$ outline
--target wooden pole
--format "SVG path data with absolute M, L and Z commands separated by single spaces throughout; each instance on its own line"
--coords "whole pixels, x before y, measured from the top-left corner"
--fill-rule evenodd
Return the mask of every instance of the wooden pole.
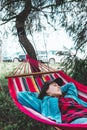
M 24 74 L 12 75 L 7 76 L 4 78 L 10 78 L 13 77 L 11 78 L 16 77 L 21 77 L 34 76 L 46 74 L 54 73 L 58 73 L 58 69 L 57 71 L 53 71 L 41 72 L 36 72 L 28 74 Z

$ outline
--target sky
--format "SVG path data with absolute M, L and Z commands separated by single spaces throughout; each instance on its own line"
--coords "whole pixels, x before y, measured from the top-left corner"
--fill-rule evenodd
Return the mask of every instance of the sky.
M 48 50 L 46 51 L 53 50 L 62 50 L 64 45 L 65 46 L 68 48 L 70 48 L 73 44 L 72 40 L 71 40 L 64 30 L 61 29 L 59 32 L 53 32 L 48 35 L 49 36 L 43 37 L 43 35 L 39 34 L 35 33 L 37 34 L 34 34 L 34 41 L 33 46 L 34 46 L 36 50 Z M 3 39 L 3 51 L 2 51 L 4 55 L 6 53 L 10 55 L 13 53 L 15 53 L 19 51 L 23 52 L 20 46 L 20 42 L 19 44 L 17 36 L 16 38 L 11 34 L 10 33 L 8 37 Z M 31 42 L 32 40 L 31 36 L 29 39 L 31 39 Z M 34 44 L 35 42 L 35 46 Z
M 42 32 L 42 33 L 35 32 L 33 35 L 33 40 L 32 42 L 32 37 L 28 36 L 28 37 L 35 49 L 36 50 L 47 50 L 45 51 L 54 50 L 59 50 L 59 51 L 63 50 L 63 48 L 64 46 L 68 48 L 68 49 L 72 47 L 70 46 L 73 46 L 73 42 L 72 40 L 64 30 L 63 28 L 59 28 L 58 31 L 54 31 L 53 29 L 49 29 L 48 27 L 48 31 L 43 32 L 45 31 Z M 6 30 L 8 29 L 8 25 L 3 25 L 1 29 L 3 30 L 2 36 L 1 38 L 3 43 L 2 50 L 2 55 L 11 55 L 17 52 L 19 52 L 23 53 L 23 51 L 20 46 L 20 44 L 18 40 L 18 39 L 17 35 L 16 38 L 10 31 L 9 29 L 8 32 L 8 36 L 6 36 L 6 33 L 4 36 L 4 32 L 5 28 Z M 11 26 L 10 24 L 9 28 Z
M 40 33 L 36 32 L 33 35 L 33 40 L 32 42 L 32 38 L 31 36 L 27 36 L 28 38 L 31 42 L 33 46 L 36 51 L 39 50 L 48 51 L 53 50 L 60 51 L 64 50 L 64 46 L 65 47 L 68 49 L 69 49 L 74 46 L 74 41 L 73 43 L 72 38 L 69 37 L 68 33 L 66 33 L 66 32 L 63 28 L 59 28 L 59 30 L 57 31 L 51 30 Z M 5 55 L 9 56 L 13 56 L 14 57 L 18 51 L 19 52 L 22 54 L 24 54 L 23 50 L 22 49 L 18 40 L 18 37 L 13 35 L 10 31 L 8 31 L 9 35 L 8 33 L 8 38 L 5 34 L 4 37 L 2 36 L 3 45 L 2 48 L 2 57 L 7 56 Z M 80 51 L 78 54 L 78 55 L 80 58 L 84 58 L 84 53 L 83 55 Z M 74 54 L 75 53 L 74 49 L 72 53 Z M 4 30 L 4 26 L 2 29 Z M 5 29 L 7 29 L 6 27 Z
M 43 36 L 43 33 L 38 34 L 40 33 L 35 33 L 34 36 L 34 42 L 36 43 L 35 46 L 36 44 L 36 49 L 39 50 L 45 50 L 46 48 L 47 51 L 52 50 L 62 50 L 64 45 L 65 46 L 68 48 L 72 48 L 70 47 L 74 45 L 72 44 L 74 44 L 72 40 L 64 30 L 64 29 L 61 28 L 57 31 L 52 31 L 46 34 L 46 31 Z

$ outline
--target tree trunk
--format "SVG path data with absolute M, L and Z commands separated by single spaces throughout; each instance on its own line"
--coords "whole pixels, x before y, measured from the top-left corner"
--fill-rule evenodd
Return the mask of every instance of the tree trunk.
M 16 26 L 19 39 L 19 41 L 23 46 L 27 52 L 29 56 L 30 56 L 35 59 L 36 59 L 36 54 L 34 48 L 31 43 L 28 39 L 26 35 L 25 28 L 24 29 L 26 19 L 29 14 L 31 10 L 31 0 L 25 0 L 25 6 L 24 10 L 20 13 L 19 14 L 18 16 L 17 14 L 16 21 Z
M 2 46 L 0 44 L 0 63 L 2 60 Z

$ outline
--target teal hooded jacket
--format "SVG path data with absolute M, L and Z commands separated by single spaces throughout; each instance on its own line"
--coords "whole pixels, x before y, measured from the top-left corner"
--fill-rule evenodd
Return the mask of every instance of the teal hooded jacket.
M 59 107 L 58 107 L 59 105 L 58 98 L 49 96 L 45 96 L 42 100 L 38 99 L 38 93 L 34 93 L 27 91 L 23 92 L 18 92 L 17 97 L 18 101 L 23 105 L 27 107 L 31 108 L 40 113 L 46 117 L 50 119 L 54 120 L 58 123 L 62 123 L 61 117 L 61 113 Z M 65 96 L 63 97 L 68 98 L 66 97 L 74 99 L 76 101 L 80 104 L 81 104 L 86 107 L 87 107 L 87 103 L 82 100 L 78 97 L 78 92 L 75 85 L 72 83 L 68 83 L 64 85 L 61 88 L 62 94 L 63 92 Z
M 41 113 L 48 118 L 49 118 L 56 121 L 58 123 L 62 123 L 61 117 L 61 113 L 59 108 L 58 105 L 59 107 L 58 98 L 53 97 L 49 96 L 45 96 L 47 97 L 44 97 L 43 101 L 42 99 Z M 78 97 L 78 92 L 75 85 L 72 83 L 68 83 L 64 85 L 61 87 L 62 94 L 63 93 L 66 95 L 63 97 L 68 98 L 66 97 L 74 99 L 75 101 L 84 106 L 87 107 L 87 103 L 82 100 Z

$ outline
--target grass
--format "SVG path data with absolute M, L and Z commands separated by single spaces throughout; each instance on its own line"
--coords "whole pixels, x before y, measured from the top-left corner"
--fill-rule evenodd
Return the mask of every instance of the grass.
M 13 71 L 20 63 L 21 62 L 0 62 L 0 80 L 6 79 L 5 78 L 5 76 L 9 75 L 9 73 Z M 59 64 L 57 63 L 58 64 L 53 65 L 55 64 L 49 64 L 49 66 L 56 69 L 59 68 Z
M 4 77 L 10 74 L 9 73 L 13 70 L 13 69 L 16 65 L 17 66 L 18 63 L 8 62 L 0 62 L 0 90 L 4 91 L 8 91 L 8 87 L 6 86 L 8 86 L 8 82 L 6 78 Z
M 8 119 L 10 120 L 9 117 L 10 119 L 10 115 L 13 120 L 14 120 L 12 117 L 14 112 L 16 114 L 19 116 L 15 118 L 19 119 L 18 120 L 17 123 L 20 123 L 18 122 L 25 123 L 23 122 L 22 122 L 23 121 L 25 121 L 25 117 L 26 117 L 25 115 L 24 119 L 22 119 L 22 121 L 21 121 L 20 120 L 19 118 L 20 114 L 18 115 L 19 111 L 18 114 L 15 109 L 15 107 L 12 107 L 12 109 L 10 105 L 10 109 L 7 108 L 9 108 L 10 101 L 8 101 L 9 103 L 6 104 L 5 100 L 10 100 L 7 98 L 9 94 L 8 95 L 7 79 L 4 77 L 6 76 L 17 66 L 19 66 L 17 65 L 21 63 L 17 62 L 17 63 L 11 62 L 1 62 L 0 65 L 0 89 L 2 93 L 3 91 L 5 95 L 2 97 L 4 99 L 3 104 L 3 111 L 5 115 L 9 112 L 5 113 L 7 109 L 13 111 L 9 113 Z M 4 121 L 2 125 L 4 126 L 5 130 L 11 129 L 15 129 L 13 128 L 15 124 L 12 124 L 12 127 L 11 124 L 12 123 L 8 122 L 8 127 L 7 125 Z M 54 128 L 52 127 L 50 127 L 50 130 L 54 130 Z M 44 128 L 42 127 L 46 127 L 42 125 L 44 124 L 41 125 L 42 129 Z M 31 123 L 36 124 L 34 123 L 36 122 L 33 123 L 33 119 Z M 20 124 L 16 124 L 17 126 Z M 2 123 L 1 120 L 0 123 Z M 4 115 L 3 116 L 4 118 Z M 3 127 L 2 128 L 3 130 Z M 11 128 L 8 128 L 9 127 Z
M 7 79 L 4 77 L 7 76 L 21 63 L 19 62 L 0 62 L 0 83 L 1 89 L 3 86 L 7 86 Z M 57 63 L 58 64 L 53 65 L 55 64 L 49 64 L 49 66 L 56 69 L 57 68 L 59 68 L 59 64 Z
M 16 67 L 18 63 L 10 62 L 1 62 L 0 65 L 0 79 L 6 78 L 4 77 L 6 76 Z
M 5 88 L 7 92 L 8 80 L 4 77 L 9 76 L 10 73 L 20 64 L 22 63 L 19 62 L 0 62 L 0 90 L 5 90 Z M 59 64 L 54 64 L 56 65 L 50 64 L 49 65 L 50 67 L 55 68 L 55 69 L 59 67 Z
M 0 89 L 3 90 L 3 89 L 7 88 L 8 84 L 7 86 L 8 82 L 7 84 L 7 78 L 6 80 L 5 76 L 9 75 L 10 72 L 16 67 L 18 63 L 8 62 L 0 62 Z M 6 89 L 6 90 L 7 90 L 8 89 Z
M 4 88 L 5 85 L 5 87 L 8 86 L 7 83 L 7 79 L 4 77 L 7 76 L 21 63 L 19 62 L 0 62 L 0 87 L 1 89 Z M 59 64 L 54 64 L 56 65 L 51 64 L 48 66 L 51 66 L 53 68 L 58 68 L 59 66 Z

